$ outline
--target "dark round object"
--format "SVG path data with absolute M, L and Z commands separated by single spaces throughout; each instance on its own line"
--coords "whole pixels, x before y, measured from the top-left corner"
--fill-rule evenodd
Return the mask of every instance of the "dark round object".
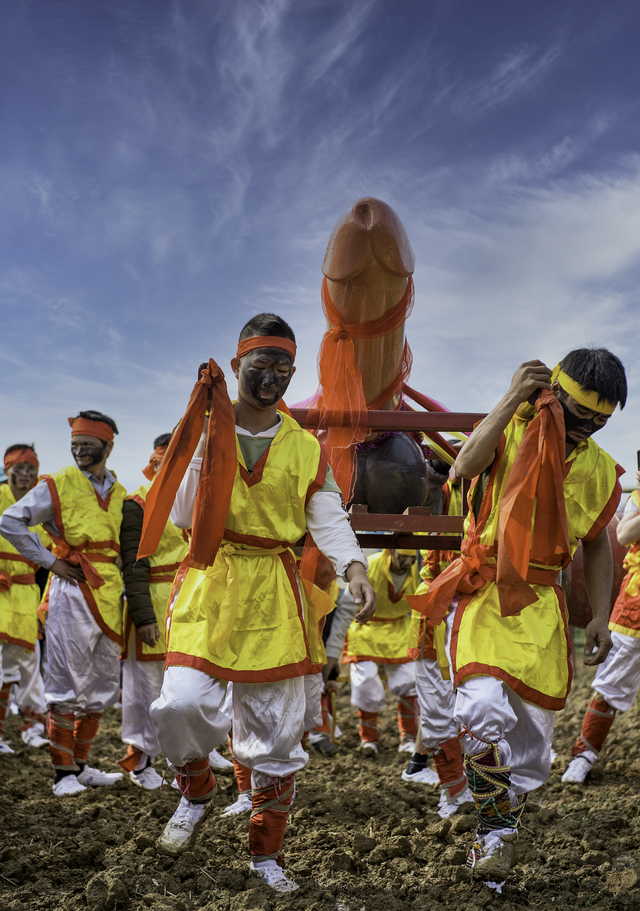
M 582 567 L 582 543 L 580 541 L 571 565 L 571 584 L 567 601 L 569 620 L 569 625 L 584 629 L 592 619 L 592 611 L 585 584 Z M 613 558 L 613 579 L 610 606 L 610 612 L 618 596 L 625 572 L 622 564 L 627 551 L 627 547 L 619 544 L 616 534 L 616 530 L 622 514 L 617 512 L 607 527 Z
M 367 505 L 370 513 L 402 514 L 406 508 L 422 506 L 427 496 L 428 484 L 425 459 L 421 449 L 412 437 L 405 433 L 398 433 L 384 440 L 374 447 L 364 448 L 357 453 L 357 474 L 352 503 Z

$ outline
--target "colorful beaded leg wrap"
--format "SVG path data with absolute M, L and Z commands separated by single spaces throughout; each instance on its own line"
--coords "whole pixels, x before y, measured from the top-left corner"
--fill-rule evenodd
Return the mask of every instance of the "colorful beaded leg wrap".
M 512 809 L 509 795 L 510 775 L 510 766 L 501 765 L 497 744 L 490 744 L 486 749 L 471 756 L 466 755 L 464 765 L 469 787 L 474 798 L 478 819 L 478 828 L 477 833 L 480 838 L 493 830 L 509 828 L 518 830 L 525 803 L 525 795 L 521 798 L 518 806 Z
M 294 797 L 294 783 L 295 775 L 276 780 L 273 784 L 263 788 L 252 788 L 252 808 L 249 829 L 249 845 L 252 862 L 259 862 L 273 859 L 281 863 L 281 852 L 290 806 Z

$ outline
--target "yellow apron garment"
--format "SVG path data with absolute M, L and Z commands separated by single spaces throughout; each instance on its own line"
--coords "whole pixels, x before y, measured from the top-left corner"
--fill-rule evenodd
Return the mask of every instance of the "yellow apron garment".
M 40 600 L 40 591 L 34 577 L 38 565 L 19 554 L 13 545 L 0 535 L 0 639 L 33 651 L 38 637 L 37 611 Z M 0 515 L 16 501 L 8 484 L 0 485 Z M 45 547 L 51 548 L 51 540 L 41 525 L 28 530 L 37 534 Z
M 319 671 L 322 663 L 322 651 L 314 609 L 298 579 L 293 553 L 290 549 L 306 532 L 305 505 L 313 494 L 322 487 L 326 473 L 326 459 L 317 440 L 286 414 L 282 414 L 282 426 L 249 475 L 237 440 L 237 468 L 224 539 L 213 565 L 203 571 L 191 568 L 179 571 L 167 615 L 167 665 L 190 666 L 222 679 L 244 682 L 262 682 L 289 678 Z
M 377 595 L 377 602 L 374 616 L 371 621 L 363 625 L 353 621 L 348 630 L 341 662 L 348 663 L 369 660 L 379 663 L 406 663 L 411 660 L 407 655 L 410 623 L 410 608 L 405 596 L 414 594 L 419 583 L 418 564 L 414 563 L 397 596 L 395 592 L 390 569 L 391 553 L 387 550 L 372 556 L 369 560 L 368 578 Z
M 522 697 L 545 708 L 560 710 L 564 705 L 571 681 L 570 653 L 563 593 L 558 585 L 532 585 L 539 599 L 513 617 L 501 617 L 496 582 L 489 582 L 471 595 L 463 595 L 455 617 L 451 640 L 451 654 L 455 685 L 476 674 L 494 676 L 504 681 Z M 594 539 L 605 528 L 617 505 L 619 468 L 611 457 L 589 439 L 580 443 L 567 459 L 564 491 L 571 553 L 572 557 L 580 539 Z M 503 451 L 484 496 L 491 497 L 491 510 L 480 536 L 480 544 L 497 546 L 500 499 L 529 420 L 517 414 L 505 430 Z M 447 664 L 444 652 L 444 636 L 435 636 L 440 666 Z M 550 571 L 561 568 L 532 562 L 529 567 Z M 464 523 L 467 529 L 472 519 L 471 512 Z M 489 557 L 486 563 L 495 565 L 495 557 Z
M 166 612 L 175 578 L 180 566 L 188 551 L 188 542 L 185 532 L 177 527 L 169 519 L 155 553 L 149 557 L 149 591 L 160 633 L 159 642 L 153 647 L 141 641 L 139 636 L 135 636 L 136 650 L 136 659 L 144 661 L 164 661 L 166 652 L 165 631 Z M 151 482 L 143 485 L 127 497 L 136 501 L 144 511 L 147 495 L 151 486 Z M 123 658 L 127 657 L 131 622 L 128 616 L 126 602 L 124 626 L 125 632 Z
M 115 642 L 122 645 L 122 601 L 123 585 L 121 573 L 116 562 L 120 551 L 119 540 L 124 500 L 126 496 L 126 489 L 116 480 L 103 501 L 87 477 L 76 466 L 70 466 L 55 473 L 43 476 L 43 482 L 47 483 L 53 501 L 55 522 L 58 532 L 58 539 L 54 538 L 54 553 L 63 559 L 67 558 L 70 549 L 80 555 L 83 561 L 89 560 L 93 568 L 102 578 L 103 584 L 98 587 L 82 581 L 79 585 L 94 618 L 103 632 Z

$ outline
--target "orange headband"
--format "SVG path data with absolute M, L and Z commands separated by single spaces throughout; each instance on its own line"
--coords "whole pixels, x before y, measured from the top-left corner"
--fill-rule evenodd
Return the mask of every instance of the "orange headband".
M 27 462 L 34 465 L 39 469 L 39 461 L 34 451 L 29 447 L 26 447 L 10 451 L 4 458 L 4 469 L 5 473 L 12 467 L 17 464 L 24 462 Z
M 156 447 L 153 453 L 151 454 L 148 465 L 143 468 L 142 471 L 143 475 L 150 481 L 154 478 L 157 472 L 154 463 L 157 461 L 161 462 L 167 450 L 168 445 Z
M 111 442 L 114 438 L 114 431 L 109 425 L 103 422 L 79 417 L 75 418 L 69 417 L 68 422 L 72 430 L 72 437 L 76 435 L 87 435 L 95 437 L 104 442 Z
M 269 336 L 254 336 L 239 342 L 236 356 L 239 358 L 253 350 L 260 348 L 276 348 L 281 349 L 288 353 L 292 357 L 292 361 L 295 361 L 297 347 L 295 342 L 285 338 Z

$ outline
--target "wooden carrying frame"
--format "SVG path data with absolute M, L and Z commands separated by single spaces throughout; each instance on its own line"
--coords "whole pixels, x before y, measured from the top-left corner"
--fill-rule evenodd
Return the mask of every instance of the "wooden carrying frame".
M 368 506 L 353 504 L 350 509 L 351 522 L 361 546 L 369 548 L 379 548 L 424 549 L 427 543 L 423 533 L 429 534 L 428 549 L 439 550 L 459 550 L 462 537 L 464 518 L 468 510 L 467 499 L 470 483 L 466 478 L 462 483 L 462 516 L 431 516 L 429 507 L 409 507 L 402 515 L 392 514 L 368 514 Z M 369 431 L 435 432 L 472 431 L 475 425 L 484 418 L 484 414 L 474 413 L 396 411 L 369 410 L 367 414 Z M 313 431 L 318 429 L 319 411 L 291 408 L 291 416 L 304 428 Z M 323 417 L 322 427 L 345 426 L 346 422 L 341 416 L 334 423 L 330 412 Z

